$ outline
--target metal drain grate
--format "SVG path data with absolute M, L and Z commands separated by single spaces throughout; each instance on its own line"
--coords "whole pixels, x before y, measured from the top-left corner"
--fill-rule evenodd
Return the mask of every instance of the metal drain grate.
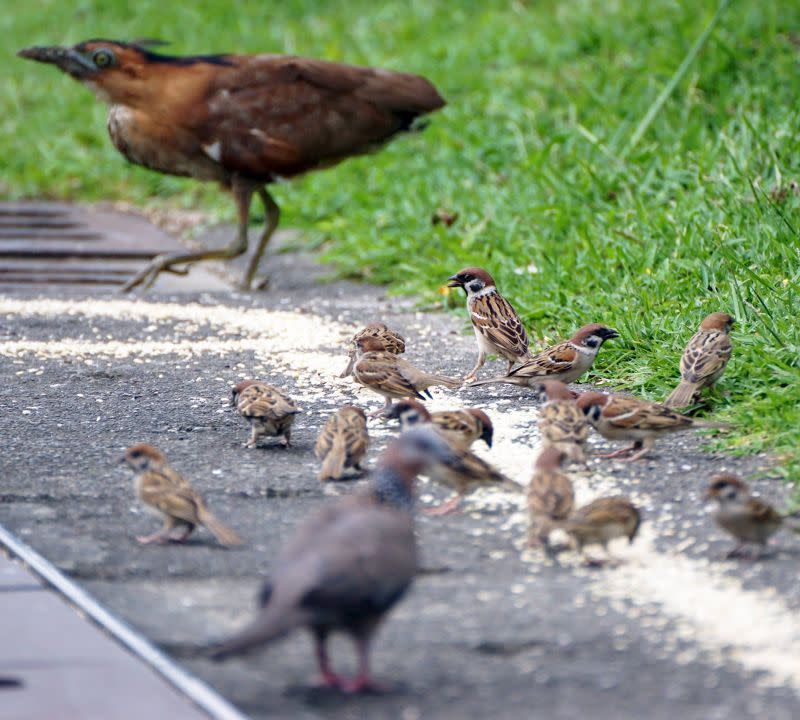
M 77 285 L 120 286 L 152 257 L 162 252 L 182 250 L 182 246 L 174 239 L 141 217 L 107 210 L 53 203 L 0 203 L 0 285 Z M 196 283 L 186 283 L 183 289 L 197 289 Z M 207 272 L 199 274 L 208 279 Z

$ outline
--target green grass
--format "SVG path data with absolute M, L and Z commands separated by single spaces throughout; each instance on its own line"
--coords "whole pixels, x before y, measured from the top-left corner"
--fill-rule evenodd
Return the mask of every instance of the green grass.
M 661 107 L 653 106 L 716 12 L 714 0 L 466 2 L 461 3 L 330 1 L 166 3 L 79 2 L 39 2 L 7 12 L 0 21 L 11 46 L 73 42 L 92 36 L 157 37 L 173 40 L 175 52 L 244 51 L 292 52 L 414 71 L 431 77 L 450 103 L 424 133 L 399 140 L 377 156 L 360 159 L 275 189 L 285 225 L 306 228 L 310 241 L 324 241 L 327 253 L 345 275 L 392 283 L 397 291 L 419 293 L 429 305 L 461 306 L 462 298 L 438 293 L 447 275 L 470 263 L 488 267 L 536 335 L 555 339 L 587 321 L 603 321 L 619 329 L 624 338 L 605 347 L 592 379 L 660 399 L 674 383 L 681 349 L 705 313 L 722 308 L 737 316 L 734 357 L 716 393 L 715 416 L 737 426 L 724 442 L 740 452 L 772 451 L 790 475 L 800 469 L 800 291 L 800 64 L 800 3 L 734 0 Z M 4 163 L 0 192 L 8 197 L 43 196 L 81 200 L 116 199 L 202 207 L 232 219 L 232 203 L 214 189 L 128 167 L 105 138 L 104 110 L 86 91 L 51 69 L 7 56 L 0 85 L 0 155 Z M 431 226 L 430 215 L 439 206 L 460 213 L 453 227 Z

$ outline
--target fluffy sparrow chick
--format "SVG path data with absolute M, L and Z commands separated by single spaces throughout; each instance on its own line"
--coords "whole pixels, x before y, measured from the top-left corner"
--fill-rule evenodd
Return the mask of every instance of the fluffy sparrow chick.
M 723 373 L 731 355 L 732 347 L 729 333 L 735 319 L 727 313 L 716 312 L 707 316 L 701 324 L 698 331 L 687 344 L 680 362 L 681 381 L 665 402 L 667 407 L 681 408 L 692 404 L 698 397 L 702 389 L 715 383 Z
M 574 505 L 574 489 L 570 478 L 560 470 L 565 456 L 559 449 L 551 446 L 543 449 L 536 460 L 532 477 L 529 484 L 527 497 L 530 520 L 528 539 L 529 546 L 544 545 L 553 527 L 553 521 L 565 521 L 572 512 Z
M 373 322 L 366 326 L 352 337 L 349 344 L 349 357 L 347 366 L 340 376 L 342 378 L 348 377 L 351 373 L 357 356 L 357 343 L 361 338 L 372 337 L 379 339 L 383 344 L 384 350 L 393 354 L 398 355 L 405 353 L 405 341 L 403 337 L 394 331 L 390 330 L 383 322 Z
M 594 323 L 582 327 L 568 340 L 546 349 L 525 361 L 505 375 L 470 383 L 470 387 L 494 383 L 504 383 L 531 388 L 545 379 L 559 380 L 565 384 L 576 380 L 591 368 L 601 346 L 607 340 L 620 337 L 617 331 L 600 324 Z
M 204 500 L 181 475 L 172 468 L 163 454 L 151 445 L 140 443 L 128 448 L 123 459 L 135 472 L 135 489 L 137 497 L 147 509 L 162 517 L 164 524 L 160 531 L 151 535 L 136 537 L 141 544 L 176 542 L 184 542 L 198 525 L 205 526 L 223 546 L 233 546 L 243 544 L 238 535 L 215 518 L 206 507 Z M 176 537 L 171 534 L 178 527 L 182 533 Z
M 538 424 L 544 446 L 555 448 L 564 453 L 571 462 L 586 463 L 586 457 L 584 447 L 590 433 L 591 428 L 583 412 L 576 404 L 576 395 L 563 382 L 556 380 L 547 380 L 535 386 L 539 401 L 544 403 L 539 413 Z
M 582 393 L 576 402 L 594 428 L 606 439 L 632 441 L 633 445 L 603 456 L 608 458 L 634 452 L 626 461 L 634 461 L 644 456 L 655 444 L 657 438 L 668 434 L 685 430 L 703 428 L 725 428 L 725 425 L 702 422 L 680 414 L 661 404 L 627 396 L 609 395 L 597 392 Z
M 481 487 L 493 487 L 517 493 L 521 491 L 520 485 L 509 479 L 481 458 L 467 449 L 451 443 L 450 446 L 453 450 L 453 456 L 446 461 L 433 464 L 427 472 L 430 479 L 454 491 L 455 494 L 441 505 L 426 509 L 425 513 L 431 515 L 443 515 L 455 511 L 463 497 Z M 403 400 L 393 405 L 387 415 L 391 419 L 399 419 L 403 432 L 415 426 L 435 428 L 440 436 L 448 438 L 432 421 L 430 413 L 421 403 L 415 400 Z
M 357 340 L 358 356 L 353 368 L 353 377 L 356 382 L 385 398 L 385 407 L 370 414 L 371 417 L 387 414 L 393 399 L 402 398 L 417 398 L 424 399 L 426 392 L 429 398 L 428 388 L 435 385 L 441 385 L 452 388 L 461 385 L 461 381 L 440 375 L 427 373 L 394 354 L 384 350 L 382 342 L 378 338 L 367 337 Z
M 742 556 L 746 544 L 751 543 L 759 546 L 758 557 L 762 554 L 768 540 L 785 523 L 792 531 L 800 533 L 800 513 L 782 515 L 767 503 L 751 495 L 749 487 L 739 477 L 729 474 L 717 474 L 711 478 L 706 494 L 706 500 L 716 500 L 717 507 L 713 514 L 713 518 L 719 526 L 735 537 L 738 543 L 726 556 L 726 558 Z
M 360 408 L 350 405 L 340 409 L 327 420 L 318 437 L 315 447 L 315 455 L 323 463 L 318 476 L 319 481 L 338 480 L 343 476 L 345 469 L 350 468 L 361 471 L 360 464 L 366 453 L 369 442 L 365 412 Z
M 632 544 L 642 521 L 640 512 L 627 498 L 620 496 L 600 498 L 576 510 L 570 518 L 559 524 L 571 537 L 577 546 L 578 551 L 582 554 L 586 545 L 600 544 L 607 554 L 607 543 L 619 537 L 627 537 Z M 601 561 L 593 559 L 586 561 L 592 565 L 601 565 Z
M 508 361 L 508 371 L 517 363 L 529 357 L 528 338 L 523 324 L 514 308 L 498 291 L 493 279 L 485 269 L 471 267 L 462 270 L 449 278 L 448 287 L 460 287 L 465 291 L 467 298 L 467 307 L 477 341 L 479 352 L 475 367 L 465 376 L 464 381 L 474 380 L 478 370 L 484 365 L 487 354 L 496 354 Z
M 470 448 L 474 442 L 480 439 L 486 443 L 487 447 L 491 448 L 493 440 L 493 424 L 485 411 L 475 408 L 439 411 L 431 413 L 431 421 L 453 446 L 465 450 Z
M 231 391 L 231 405 L 235 407 L 240 415 L 251 424 L 251 435 L 244 447 L 255 448 L 261 436 L 274 437 L 281 437 L 281 444 L 286 447 L 290 447 L 291 429 L 295 416 L 301 411 L 290 397 L 275 387 L 259 381 L 245 380 L 234 386 Z

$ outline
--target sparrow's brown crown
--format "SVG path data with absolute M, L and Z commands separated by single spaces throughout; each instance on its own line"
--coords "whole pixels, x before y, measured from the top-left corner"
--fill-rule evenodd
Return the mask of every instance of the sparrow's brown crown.
M 705 317 L 700 326 L 700 330 L 708 331 L 713 330 L 718 330 L 728 333 L 736 320 L 730 315 L 723 312 L 714 312 Z
M 606 340 L 619 337 L 619 333 L 615 330 L 599 323 L 593 323 L 582 326 L 569 341 L 575 344 L 585 344 L 589 338 L 598 338 L 601 344 Z
M 749 486 L 737 476 L 729 473 L 720 473 L 715 475 L 710 479 L 706 494 L 706 499 L 717 498 L 721 498 L 725 496 L 737 496 L 741 494 L 749 495 Z
M 123 460 L 132 467 L 140 469 L 146 467 L 152 463 L 162 464 L 167 462 L 166 456 L 155 447 L 146 443 L 138 443 L 127 448 Z
M 379 338 L 368 336 L 359 339 L 356 343 L 358 350 L 363 353 L 384 351 L 386 349 L 384 344 Z
M 604 407 L 610 399 L 610 396 L 600 392 L 592 391 L 590 392 L 582 393 L 578 398 L 576 402 L 577 406 L 585 412 L 586 414 L 590 408 L 597 406 Z
M 495 282 L 490 274 L 484 269 L 476 267 L 469 267 L 461 270 L 457 273 L 449 278 L 448 287 L 463 287 L 475 280 L 479 280 L 484 287 L 495 286 Z
M 231 388 L 230 397 L 230 405 L 234 408 L 237 404 L 239 395 L 247 388 L 257 383 L 259 381 L 248 379 L 240 382 Z
M 565 400 L 571 400 L 575 399 L 579 396 L 567 387 L 567 385 L 559 380 L 546 380 L 536 385 L 536 391 L 539 396 L 540 401 Z
M 372 322 L 366 325 L 363 329 L 364 331 L 371 330 L 376 330 L 387 331 L 388 327 L 385 323 L 378 321 Z
M 409 424 L 426 423 L 431 422 L 431 416 L 428 410 L 421 402 L 411 399 L 395 402 L 387 413 L 386 418 L 404 420 Z

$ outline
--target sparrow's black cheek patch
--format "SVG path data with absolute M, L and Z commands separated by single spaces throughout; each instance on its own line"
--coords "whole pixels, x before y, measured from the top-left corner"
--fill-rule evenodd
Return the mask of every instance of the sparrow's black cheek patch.
M 584 413 L 591 421 L 595 422 L 600 419 L 601 412 L 601 408 L 596 405 L 583 408 Z
M 483 282 L 479 280 L 476 280 L 468 284 L 468 288 L 473 292 L 478 292 L 484 288 Z

